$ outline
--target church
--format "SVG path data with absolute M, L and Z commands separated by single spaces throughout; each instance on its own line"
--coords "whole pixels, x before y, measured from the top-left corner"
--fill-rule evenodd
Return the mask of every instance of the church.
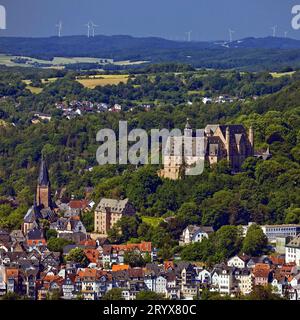
M 163 168 L 159 173 L 160 177 L 175 180 L 182 178 L 189 168 L 199 161 L 206 161 L 211 165 L 218 163 L 221 159 L 226 159 L 230 165 L 233 172 L 239 172 L 243 163 L 247 157 L 251 157 L 254 156 L 254 131 L 252 127 L 247 131 L 243 125 L 222 125 L 218 124 L 214 125 L 207 125 L 203 131 L 203 146 L 204 150 L 199 152 L 195 146 L 196 144 L 196 137 L 193 136 L 193 131 L 188 120 L 184 130 L 184 137 L 188 137 L 192 139 L 192 154 L 181 156 L 174 154 L 174 147 L 177 137 L 169 137 L 170 140 L 167 145 L 168 151 L 164 153 L 163 162 Z
M 22 230 L 25 235 L 30 231 L 37 228 L 40 228 L 40 220 L 47 220 L 51 223 L 57 221 L 57 216 L 55 212 L 55 205 L 52 201 L 51 194 L 51 187 L 48 170 L 44 159 L 42 159 L 40 166 L 38 179 L 36 192 L 33 205 L 28 211 L 23 219 Z

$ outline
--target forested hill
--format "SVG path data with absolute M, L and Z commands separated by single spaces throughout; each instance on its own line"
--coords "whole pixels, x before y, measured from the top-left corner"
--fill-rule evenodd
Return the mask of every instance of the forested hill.
M 143 38 L 136 38 L 129 36 L 99 36 L 88 38 L 84 36 L 79 36 L 40 38 L 26 38 L 0 37 L 0 53 L 22 56 L 26 56 L 50 60 L 56 57 L 88 57 L 109 58 L 117 60 L 125 60 L 157 62 L 168 62 L 172 61 L 190 63 L 197 67 L 218 68 L 228 69 L 231 68 L 238 68 L 252 70 L 271 69 L 275 70 L 288 65 L 294 67 L 300 67 L 300 41 L 291 39 L 275 38 L 250 38 L 244 39 L 230 43 L 224 41 L 212 42 L 194 42 L 172 41 L 160 38 L 153 37 Z
M 219 104 L 205 105 L 196 100 L 190 105 L 183 103 L 177 105 L 163 104 L 149 111 L 91 114 L 70 121 L 54 115 L 50 123 L 9 125 L 10 121 L 16 122 L 20 112 L 28 113 L 27 109 L 22 109 L 30 95 L 21 88 L 17 92 L 23 105 L 16 110 L 13 103 L 8 99 L 1 101 L 2 117 L 7 125 L 0 126 L 1 139 L 0 144 L 0 197 L 15 196 L 20 204 L 23 211 L 15 211 L 6 205 L 0 217 L 0 226 L 10 228 L 19 224 L 25 212 L 32 203 L 36 182 L 37 170 L 42 152 L 49 165 L 53 190 L 66 186 L 65 197 L 73 195 L 77 198 L 84 197 L 84 187 L 95 187 L 93 198 L 97 201 L 102 197 L 129 197 L 140 213 L 146 216 L 165 217 L 172 215 L 176 217 L 174 224 L 156 230 L 159 237 L 155 238 L 150 232 L 154 231 L 148 226 L 142 239 L 153 241 L 158 247 L 162 247 L 173 239 L 177 239 L 184 226 L 190 223 L 199 223 L 217 228 L 229 224 L 245 224 L 250 221 L 261 223 L 300 223 L 300 110 L 299 105 L 300 85 L 296 76 L 276 93 L 267 95 L 257 100 L 238 101 L 231 104 L 217 105 Z M 221 162 L 215 167 L 206 169 L 203 175 L 187 178 L 177 182 L 160 179 L 157 175 L 157 167 L 142 167 L 138 168 L 127 166 L 96 166 L 95 155 L 98 145 L 95 140 L 96 133 L 99 129 L 107 127 L 117 129 L 119 120 L 129 120 L 129 127 L 149 129 L 161 127 L 170 128 L 174 127 L 183 128 L 188 116 L 191 120 L 192 128 L 201 128 L 210 123 L 240 123 L 247 127 L 254 125 L 256 150 L 265 150 L 269 145 L 272 155 L 272 159 L 265 161 L 254 158 L 247 159 L 241 173 L 233 175 L 225 162 Z M 51 84 L 33 105 L 43 104 L 55 92 L 57 98 L 61 94 L 71 98 L 75 95 L 84 99 L 87 92 L 82 88 L 75 85 L 70 79 Z M 117 96 L 123 92 L 128 96 L 128 88 L 123 84 L 113 87 L 112 95 Z M 231 83 L 236 86 L 240 85 L 241 79 L 234 81 L 231 74 Z M 246 75 L 252 82 L 256 75 Z M 90 92 L 93 94 L 102 89 L 98 88 Z M 156 79 L 158 85 L 161 80 L 161 76 Z M 160 87 L 171 89 L 171 85 L 165 86 Z M 170 92 L 166 96 L 170 102 Z M 92 166 L 93 170 L 87 170 Z

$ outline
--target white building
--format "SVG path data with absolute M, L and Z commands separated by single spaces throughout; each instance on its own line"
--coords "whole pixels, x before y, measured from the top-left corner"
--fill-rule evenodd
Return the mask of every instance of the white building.
M 234 276 L 237 281 L 239 290 L 243 295 L 247 295 L 251 293 L 253 289 L 253 279 L 252 274 L 250 269 L 246 268 L 242 269 L 236 269 L 234 272 Z
M 286 247 L 285 257 L 286 263 L 296 263 L 297 266 L 300 266 L 300 235 L 299 235 L 296 237 L 287 244 Z
M 205 104 L 211 104 L 212 102 L 212 98 L 207 97 L 203 97 L 205 98 L 202 98 L 202 102 Z
M 228 260 L 227 265 L 230 267 L 234 267 L 242 269 L 246 268 L 247 264 L 250 259 L 248 256 L 244 255 L 236 255 Z
M 222 294 L 230 295 L 232 293 L 234 276 L 233 278 L 233 272 L 232 268 L 228 268 L 224 267 L 226 268 L 220 269 L 218 268 L 213 271 L 212 276 L 212 284 L 214 288 L 214 290 L 212 291 L 216 291 Z
M 288 224 L 284 225 L 265 225 L 261 226 L 262 229 L 264 233 L 267 237 L 270 242 L 276 242 L 276 238 L 281 237 L 296 237 L 300 232 L 300 225 L 292 224 Z
M 156 279 L 155 284 L 155 291 L 156 293 L 165 295 L 167 291 L 167 280 L 166 278 L 162 276 L 158 276 Z
M 190 225 L 184 229 L 181 236 L 179 245 L 187 245 L 192 243 L 201 242 L 204 238 L 208 239 L 209 235 L 213 232 L 213 228 L 212 227 L 198 226 L 194 225 Z
M 296 224 L 285 224 L 281 225 L 262 225 L 260 226 L 264 233 L 267 237 L 269 242 L 276 242 L 277 237 L 278 238 L 295 237 L 299 234 L 300 234 L 300 225 Z M 251 222 L 248 225 L 244 226 L 242 226 L 243 230 L 243 236 L 246 236 L 248 230 L 250 226 L 254 224 L 255 223 Z

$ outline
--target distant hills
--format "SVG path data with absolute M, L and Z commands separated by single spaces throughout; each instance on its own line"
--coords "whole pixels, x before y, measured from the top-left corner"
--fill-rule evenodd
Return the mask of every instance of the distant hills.
M 287 66 L 295 67 L 296 68 L 300 67 L 300 41 L 286 38 L 275 38 L 271 37 L 263 38 L 247 38 L 231 42 L 222 41 L 206 42 L 186 42 L 172 41 L 154 37 L 138 38 L 124 35 L 108 36 L 99 35 L 93 38 L 88 38 L 84 36 L 78 36 L 39 38 L 0 37 L 0 53 L 21 56 L 27 56 L 40 59 L 51 60 L 55 57 L 87 57 L 104 58 L 118 60 L 147 61 L 155 63 L 164 62 L 180 62 L 193 64 L 195 67 L 218 68 L 228 69 L 229 68 L 236 68 L 253 70 L 281 68 Z
M 282 49 L 286 50 L 291 49 L 300 49 L 300 41 L 295 39 L 274 37 L 267 37 L 265 38 L 247 38 L 239 40 L 234 41 L 230 43 L 226 43 L 230 49 L 231 48 L 245 48 L 252 49 L 250 48 L 263 49 Z

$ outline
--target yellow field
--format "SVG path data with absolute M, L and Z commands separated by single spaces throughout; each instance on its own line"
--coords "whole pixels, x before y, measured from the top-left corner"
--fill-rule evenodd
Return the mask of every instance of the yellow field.
M 122 82 L 127 83 L 129 76 L 130 75 L 124 75 L 118 74 L 120 75 L 97 75 L 91 76 L 88 78 L 83 78 L 77 77 L 77 81 L 87 88 L 93 89 L 97 86 L 114 85 L 116 85 Z M 27 89 L 29 89 L 32 93 L 37 94 L 41 93 L 43 89 L 44 88 L 38 88 L 30 86 L 31 80 L 23 80 L 23 82 L 27 85 Z M 45 79 L 41 79 L 43 84 L 48 84 L 56 81 L 58 79 L 56 78 L 49 78 L 47 82 Z
M 129 75 L 94 75 L 96 76 L 91 76 L 88 78 L 78 78 L 77 81 L 87 88 L 93 89 L 97 86 L 114 85 L 116 85 L 122 82 L 127 83 Z
M 291 76 L 296 72 L 294 71 L 290 71 L 292 72 L 278 73 L 277 72 L 271 73 L 271 74 L 273 78 L 278 78 L 286 76 Z
M 37 94 L 38 94 L 42 92 L 43 90 L 43 88 L 33 87 L 29 85 L 27 85 L 26 88 L 32 92 L 30 93 Z

